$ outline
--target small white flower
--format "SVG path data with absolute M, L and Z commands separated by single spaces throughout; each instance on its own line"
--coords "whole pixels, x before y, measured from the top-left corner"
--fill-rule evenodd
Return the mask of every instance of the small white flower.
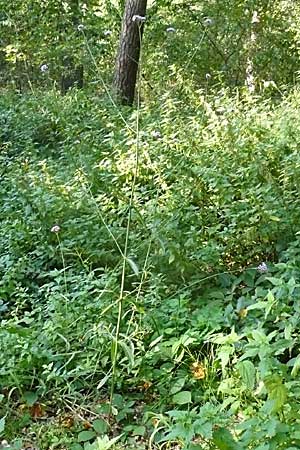
M 253 14 L 251 22 L 253 24 L 258 24 L 260 22 L 260 18 L 257 11 L 254 11 Z
M 209 81 L 211 78 L 211 74 L 207 73 L 205 75 L 206 80 Z
M 134 15 L 132 18 L 133 23 L 134 22 L 138 22 L 142 23 L 146 21 L 146 17 L 138 15 Z
M 166 30 L 167 33 L 175 33 L 176 31 L 177 30 L 173 27 L 168 27 Z
M 79 24 L 77 28 L 78 31 L 81 32 L 83 31 L 85 27 L 84 26 L 83 24 Z
M 51 232 L 54 233 L 59 233 L 61 229 L 59 225 L 55 225 L 51 228 Z
M 213 19 L 212 19 L 208 17 L 203 20 L 203 25 L 207 27 L 212 26 L 214 22 Z
M 106 30 L 103 32 L 104 36 L 110 36 L 112 33 L 112 31 L 110 30 Z
M 158 139 L 162 137 L 161 133 L 159 132 L 161 131 L 155 130 L 151 132 L 152 136 L 152 137 Z
M 266 89 L 270 87 L 275 87 L 276 89 L 276 85 L 274 81 L 270 80 L 271 81 L 263 80 L 263 87 Z
M 45 73 L 46 72 L 49 70 L 49 66 L 46 64 L 42 64 L 40 67 L 41 72 Z

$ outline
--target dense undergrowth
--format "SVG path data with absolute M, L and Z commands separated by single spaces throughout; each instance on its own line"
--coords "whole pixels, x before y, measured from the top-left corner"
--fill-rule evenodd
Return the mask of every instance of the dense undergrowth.
M 52 92 L 18 96 L 6 93 L 0 97 L 0 221 L 0 315 L 0 368 L 2 392 L 2 434 L 16 450 L 30 441 L 42 449 L 105 449 L 114 444 L 109 438 L 119 436 L 118 446 L 128 449 L 248 449 L 263 450 L 300 448 L 299 320 L 300 207 L 299 194 L 300 166 L 299 146 L 300 126 L 299 109 L 300 93 L 296 90 L 277 101 L 261 97 L 253 98 L 223 90 L 213 96 L 186 86 L 180 97 L 168 93 L 160 102 L 148 99 L 137 112 L 126 108 L 118 111 L 105 99 L 75 91 L 63 98 Z M 136 133 L 137 113 L 139 117 L 139 129 Z

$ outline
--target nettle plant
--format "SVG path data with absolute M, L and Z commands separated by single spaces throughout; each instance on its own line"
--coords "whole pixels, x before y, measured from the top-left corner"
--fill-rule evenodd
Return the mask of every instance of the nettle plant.
M 258 266 L 259 275 L 254 271 L 248 271 L 235 278 L 230 288 L 223 291 L 227 314 L 229 321 L 230 332 L 207 333 L 202 340 L 210 345 L 212 357 L 210 360 L 199 354 L 200 362 L 190 366 L 190 376 L 182 367 L 176 371 L 183 376 L 173 383 L 171 389 L 172 396 L 171 401 L 177 408 L 167 411 L 164 415 L 156 416 L 157 424 L 154 435 L 158 441 L 180 441 L 183 449 L 264 449 L 268 450 L 298 448 L 300 442 L 299 392 L 298 374 L 299 370 L 299 311 L 298 299 L 300 287 L 299 278 L 299 239 L 284 253 L 281 262 L 270 266 L 264 263 Z M 181 346 L 185 354 L 196 357 L 192 331 Z M 190 385 L 191 375 L 197 383 Z M 206 397 L 210 401 L 204 404 Z

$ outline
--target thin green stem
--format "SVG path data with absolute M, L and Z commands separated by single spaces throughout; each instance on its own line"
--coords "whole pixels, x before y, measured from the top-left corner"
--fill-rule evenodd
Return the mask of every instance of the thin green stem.
M 65 302 L 66 308 L 67 310 L 67 297 L 68 291 L 67 284 L 66 271 L 66 267 L 64 255 L 62 245 L 59 236 L 59 235 L 57 231 L 56 235 L 60 252 L 61 257 L 63 266 L 64 282 L 65 298 Z
M 139 127 L 140 121 L 140 98 L 141 76 L 141 70 L 139 66 L 137 85 L 137 103 L 136 126 L 135 156 L 135 165 L 131 187 L 126 232 L 125 242 L 123 254 L 123 260 L 121 280 L 120 289 L 120 293 L 118 301 L 118 313 L 116 329 L 112 352 L 112 377 L 110 395 L 110 408 L 112 404 L 116 377 L 116 372 L 118 352 L 120 332 L 123 310 L 124 293 L 126 273 L 126 268 L 128 253 L 129 238 L 130 234 L 131 218 L 132 209 L 134 201 L 134 195 L 138 173 L 139 161 L 140 131 Z M 139 29 L 140 49 L 141 47 L 141 28 L 139 25 Z M 140 66 L 142 59 L 142 51 L 140 57 Z

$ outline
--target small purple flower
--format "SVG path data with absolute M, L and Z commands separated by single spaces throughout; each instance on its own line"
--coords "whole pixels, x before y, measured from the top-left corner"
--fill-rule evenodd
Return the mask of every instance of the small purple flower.
M 60 232 L 61 229 L 59 225 L 54 225 L 51 229 L 50 231 L 53 233 L 57 233 L 56 234 Z
M 262 274 L 267 272 L 268 270 L 268 268 L 265 262 L 262 262 L 257 268 L 258 272 L 260 272 Z

